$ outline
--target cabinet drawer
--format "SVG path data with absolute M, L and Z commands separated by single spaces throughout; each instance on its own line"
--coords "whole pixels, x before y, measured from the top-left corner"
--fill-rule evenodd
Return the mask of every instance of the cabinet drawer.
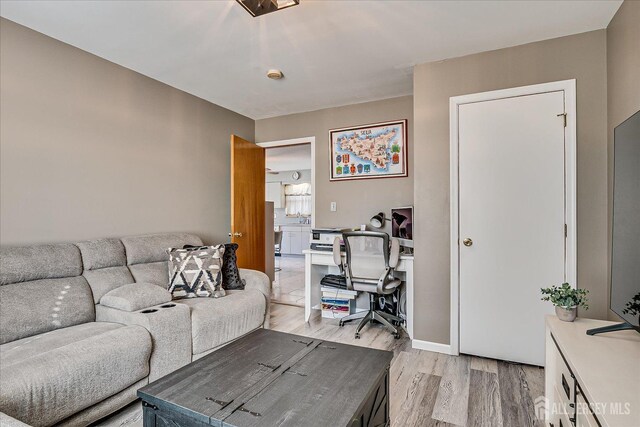
M 555 383 L 559 397 L 559 401 L 567 405 L 575 403 L 575 393 L 576 389 L 575 378 L 561 356 L 558 349 L 556 348 L 557 355 L 556 360 L 556 374 Z
M 292 233 L 288 231 L 284 231 L 283 230 L 282 235 L 281 254 L 290 254 L 291 252 L 291 235 Z
M 557 425 L 554 425 L 554 427 L 574 427 L 574 425 L 570 420 L 568 415 L 566 414 L 558 414 L 557 419 Z
M 588 404 L 580 392 L 578 391 L 576 394 L 576 427 L 599 427 L 598 423 Z
M 572 402 L 568 402 L 561 400 L 554 405 L 551 409 L 555 414 L 557 419 L 559 420 L 558 425 L 570 426 L 573 427 L 574 425 L 573 421 L 575 420 L 575 404 Z M 565 391 L 561 390 L 556 384 L 555 390 L 556 396 L 560 396 Z

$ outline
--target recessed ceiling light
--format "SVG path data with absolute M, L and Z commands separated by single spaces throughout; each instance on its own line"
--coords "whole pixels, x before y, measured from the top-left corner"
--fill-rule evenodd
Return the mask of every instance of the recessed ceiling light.
M 235 0 L 241 5 L 254 17 L 262 15 L 280 10 L 297 5 L 299 4 L 300 0 Z
M 271 69 L 267 71 L 267 77 L 274 80 L 278 80 L 283 78 L 284 77 L 283 72 L 277 69 Z

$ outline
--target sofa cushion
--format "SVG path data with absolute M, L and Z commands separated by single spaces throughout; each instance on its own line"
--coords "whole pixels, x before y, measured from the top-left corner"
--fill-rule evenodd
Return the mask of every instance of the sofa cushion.
M 104 295 L 110 291 L 126 284 L 134 283 L 134 280 L 127 266 L 125 250 L 124 246 L 120 240 L 116 238 L 106 238 L 76 243 L 81 253 L 83 262 L 84 270 L 83 274 L 90 286 L 92 291 L 95 305 L 97 304 Z
M 122 426 L 126 425 L 139 426 L 143 426 L 143 421 L 134 414 L 130 414 L 125 418 L 113 417 L 120 420 L 119 423 L 114 422 L 110 422 L 113 418 L 105 421 L 100 420 L 111 415 L 138 399 L 137 395 L 137 391 L 141 388 L 149 384 L 149 378 L 145 377 L 122 391 L 63 420 L 55 427 L 75 427 L 98 426 L 110 426 L 115 425 Z
M 136 283 L 142 282 L 147 283 L 151 283 L 155 285 L 160 286 L 166 289 L 168 288 L 169 280 L 169 276 L 168 261 L 163 261 L 161 262 L 138 264 L 129 266 L 129 269 Z
M 0 344 L 42 333 L 95 320 L 95 313 L 92 292 L 83 276 L 69 278 L 53 279 L 45 279 L 0 286 Z
M 94 303 L 98 303 L 103 296 L 110 291 L 124 285 L 134 283 L 135 281 L 128 267 L 124 266 L 117 266 L 91 270 L 85 270 L 83 275 L 89 284 L 93 293 Z
M 124 285 L 105 294 L 101 299 L 99 304 L 116 309 L 130 312 L 157 305 L 171 301 L 171 293 L 165 289 L 155 285 L 146 283 L 133 283 L 135 284 Z
M 167 233 L 160 234 L 124 237 L 121 240 L 125 248 L 128 265 L 166 261 L 169 259 L 167 252 L 167 248 L 178 247 L 182 247 L 185 245 L 193 245 L 202 246 L 202 241 L 198 236 L 186 233 Z
M 149 359 L 152 347 L 151 339 L 145 328 L 138 326 L 126 326 L 110 323 L 92 322 L 53 331 L 0 346 L 0 375 L 2 379 L 0 386 L 0 410 L 13 417 L 33 426 L 52 425 L 123 390 L 149 374 Z
M 80 252 L 77 246 L 67 243 L 61 244 L 35 245 L 20 247 L 4 247 L 0 249 L 0 285 L 44 279 L 72 277 L 81 275 L 83 267 Z
M 222 298 L 196 298 L 173 301 L 178 303 L 188 305 L 191 309 L 192 335 L 193 355 L 204 352 L 235 339 L 259 327 L 263 324 L 266 311 L 266 301 L 262 293 L 256 290 L 246 290 L 244 291 L 228 291 L 226 296 Z
M 0 426 L 5 427 L 30 427 L 26 424 L 25 424 L 18 420 L 8 415 L 1 412 L 0 413 Z
M 59 329 L 0 345 L 0 367 L 4 369 L 45 352 L 50 351 L 99 334 L 121 328 L 122 324 L 106 322 L 89 322 L 79 325 Z
M 109 267 L 126 266 L 126 256 L 124 246 L 120 240 L 115 238 L 107 238 L 80 242 L 76 244 L 80 250 L 85 271 L 86 270 L 95 270 Z

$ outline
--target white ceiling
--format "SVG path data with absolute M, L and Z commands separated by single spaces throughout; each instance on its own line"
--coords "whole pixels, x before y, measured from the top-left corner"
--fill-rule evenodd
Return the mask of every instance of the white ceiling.
M 254 19 L 234 0 L 200 1 L 1 1 L 0 14 L 4 17 L 197 96 L 255 119 L 412 94 L 412 67 L 417 64 L 603 28 L 607 25 L 623 1 L 358 1 L 302 0 L 300 5 Z M 265 75 L 268 68 L 280 68 L 286 77 L 279 81 L 268 80 Z
M 276 172 L 296 170 L 303 170 L 311 168 L 311 144 L 301 144 L 290 146 L 265 149 L 266 155 L 266 168 L 270 169 L 272 172 Z

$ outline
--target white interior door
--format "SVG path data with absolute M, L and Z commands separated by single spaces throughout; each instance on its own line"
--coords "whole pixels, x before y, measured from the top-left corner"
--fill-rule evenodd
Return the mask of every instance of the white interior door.
M 465 104 L 458 106 L 459 260 L 459 333 L 460 352 L 469 354 L 544 366 L 544 316 L 552 311 L 551 304 L 541 301 L 540 288 L 562 283 L 566 279 L 565 216 L 565 127 L 562 114 L 565 110 L 565 94 L 562 90 Z

